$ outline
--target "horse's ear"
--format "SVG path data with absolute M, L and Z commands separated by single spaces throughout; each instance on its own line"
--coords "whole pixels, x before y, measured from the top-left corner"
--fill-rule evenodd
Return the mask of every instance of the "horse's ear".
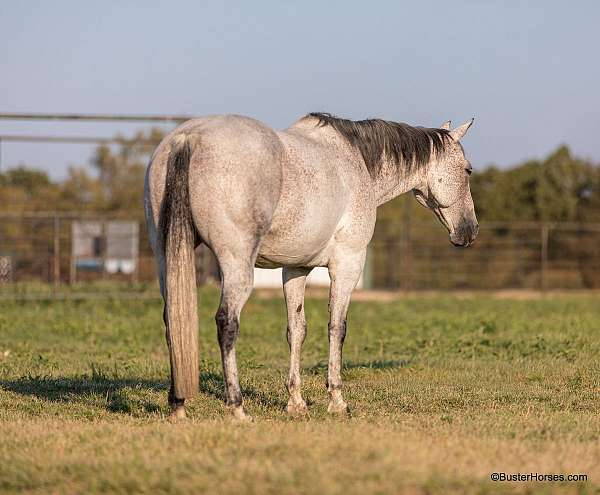
M 459 141 L 465 135 L 467 131 L 473 123 L 474 122 L 474 118 L 470 119 L 470 120 L 450 131 L 450 135 L 453 139 L 455 141 Z
M 445 122 L 440 126 L 440 129 L 449 130 L 450 130 L 451 120 L 449 120 Z

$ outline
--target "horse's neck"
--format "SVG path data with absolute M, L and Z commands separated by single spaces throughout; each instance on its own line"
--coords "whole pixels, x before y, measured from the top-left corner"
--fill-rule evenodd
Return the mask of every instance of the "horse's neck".
M 417 167 L 409 173 L 404 174 L 398 172 L 398 168 L 396 164 L 385 160 L 377 177 L 372 179 L 372 186 L 368 183 L 369 187 L 373 187 L 377 201 L 377 207 L 415 188 L 425 180 L 426 172 L 424 168 Z M 352 146 L 348 143 L 332 128 L 328 126 L 321 127 L 315 126 L 314 120 L 302 118 L 283 131 L 289 133 L 297 133 L 313 140 L 317 140 L 327 144 L 336 143 L 336 146 L 346 147 L 348 150 L 352 150 Z M 356 149 L 352 153 L 357 154 Z
M 426 173 L 425 169 L 417 168 L 406 174 L 398 172 L 398 167 L 394 164 L 386 161 L 383 165 L 381 170 L 377 177 L 373 179 L 375 194 L 377 198 L 377 204 L 379 206 L 415 188 L 425 180 Z

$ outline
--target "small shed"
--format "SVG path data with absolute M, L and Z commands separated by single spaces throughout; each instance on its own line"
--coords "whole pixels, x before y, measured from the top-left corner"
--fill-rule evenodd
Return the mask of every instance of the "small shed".
M 139 223 L 132 221 L 115 220 L 111 221 L 96 220 L 72 221 L 71 282 L 75 281 L 78 271 L 93 272 L 100 272 L 104 274 L 116 274 L 135 275 L 137 266 L 139 249 Z
M 106 223 L 106 243 L 105 268 L 107 272 L 111 274 L 115 273 L 132 274 L 135 272 L 138 255 L 139 245 L 139 226 L 137 222 L 127 221 L 111 221 Z

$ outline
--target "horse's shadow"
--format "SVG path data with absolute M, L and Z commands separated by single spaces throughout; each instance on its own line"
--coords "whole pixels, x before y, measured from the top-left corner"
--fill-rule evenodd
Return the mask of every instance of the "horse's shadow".
M 411 364 L 411 360 L 401 359 L 389 359 L 385 360 L 364 361 L 348 361 L 343 364 L 343 370 L 381 370 L 401 368 L 407 367 Z M 306 372 L 310 374 L 318 374 L 327 369 L 328 363 L 324 361 L 319 362 L 306 368 Z
M 169 380 L 132 377 L 113 377 L 96 373 L 94 369 L 91 376 L 65 377 L 27 376 L 11 380 L 0 380 L 0 388 L 24 396 L 30 396 L 46 401 L 58 403 L 77 403 L 89 406 L 104 408 L 110 412 L 136 414 L 154 413 L 166 410 L 166 398 L 169 387 Z M 268 409 L 285 410 L 286 403 L 276 391 L 267 392 L 243 385 L 242 392 L 245 397 Z M 200 374 L 200 393 L 214 397 L 220 401 L 224 401 L 224 385 L 222 373 L 204 369 Z M 406 360 L 373 360 L 375 361 L 356 362 L 348 361 L 343 368 L 348 370 L 375 369 L 379 370 L 406 367 L 411 363 Z M 327 369 L 327 362 L 319 362 L 311 366 L 304 368 L 302 372 L 309 374 L 321 374 Z M 155 392 L 162 392 L 164 399 L 157 400 Z
M 162 380 L 144 379 L 131 377 L 125 378 L 93 376 L 89 377 L 82 376 L 74 377 L 27 376 L 11 380 L 0 380 L 0 388 L 20 395 L 35 397 L 44 401 L 60 403 L 78 403 L 103 407 L 112 412 L 134 412 L 141 409 L 146 412 L 156 412 L 160 410 L 160 405 L 154 400 L 148 397 L 147 391 L 168 391 L 168 383 Z
M 149 413 L 158 412 L 167 405 L 161 405 L 152 392 L 163 392 L 165 399 L 170 385 L 167 380 L 131 377 L 125 378 L 113 378 L 94 374 L 90 377 L 66 377 L 28 376 L 10 380 L 0 380 L 0 388 L 20 395 L 34 397 L 46 401 L 60 403 L 78 403 L 105 407 L 108 411 L 118 413 Z M 221 374 L 213 371 L 201 371 L 200 376 L 200 392 L 220 400 L 224 400 L 224 382 Z M 282 401 L 249 387 L 242 387 L 243 395 L 265 406 L 280 408 L 286 407 Z

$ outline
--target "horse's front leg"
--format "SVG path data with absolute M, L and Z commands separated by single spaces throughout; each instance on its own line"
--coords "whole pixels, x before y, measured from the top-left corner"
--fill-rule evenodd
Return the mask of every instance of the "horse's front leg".
M 346 333 L 346 317 L 352 291 L 358 282 L 363 269 L 366 252 L 356 253 L 345 253 L 337 257 L 329 263 L 329 271 L 331 282 L 329 307 L 330 313 L 330 320 L 328 329 L 329 345 L 329 356 L 327 386 L 329 396 L 328 413 L 348 413 L 348 406 L 342 395 L 342 380 L 341 376 L 342 362 L 342 349 Z
M 287 311 L 287 339 L 290 350 L 290 367 L 287 385 L 288 391 L 290 395 L 287 408 L 289 414 L 294 416 L 308 413 L 306 403 L 301 395 L 300 358 L 301 348 L 306 336 L 306 323 L 304 307 L 304 296 L 306 279 L 311 270 L 310 268 L 289 268 L 283 268 L 283 285 Z

